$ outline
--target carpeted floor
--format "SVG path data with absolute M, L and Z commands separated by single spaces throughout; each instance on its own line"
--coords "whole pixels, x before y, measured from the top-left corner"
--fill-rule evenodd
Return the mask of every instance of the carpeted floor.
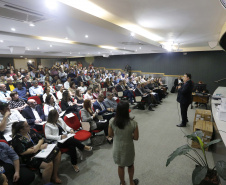
M 195 113 L 195 109 L 190 109 L 189 106 L 188 115 L 189 122 L 186 128 L 182 128 L 183 131 L 175 125 L 180 123 L 178 114 L 179 104 L 177 106 L 176 98 L 176 94 L 171 94 L 166 98 L 164 99 L 162 105 L 160 105 L 152 112 L 145 110 L 144 111 L 135 109 L 131 111 L 131 116 L 134 116 L 139 125 L 139 129 L 140 137 L 138 141 L 135 141 L 136 156 L 135 161 L 135 178 L 139 178 L 141 185 L 192 185 L 192 172 L 195 166 L 195 165 L 191 160 L 184 156 L 178 157 L 166 168 L 166 161 L 169 155 L 178 147 L 188 143 L 183 132 L 190 134 L 192 131 L 192 127 Z M 84 152 L 84 160 L 79 162 L 80 172 L 76 174 L 72 169 L 69 158 L 65 153 L 63 156 L 59 171 L 60 173 L 60 177 L 63 181 L 63 185 L 117 185 L 119 182 L 117 171 L 117 166 L 114 164 L 112 156 L 112 145 L 106 143 L 98 147 L 94 147 L 94 151 L 90 153 L 88 152 Z M 210 166 L 213 166 L 213 161 L 211 152 L 207 152 L 207 156 L 209 160 Z M 38 176 L 33 185 L 41 184 L 40 178 Z M 129 184 L 127 172 L 126 173 L 126 182 Z

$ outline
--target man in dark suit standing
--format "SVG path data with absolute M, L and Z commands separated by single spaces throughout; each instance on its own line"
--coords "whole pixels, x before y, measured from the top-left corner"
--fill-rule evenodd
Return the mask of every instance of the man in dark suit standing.
M 192 95 L 193 85 L 191 79 L 191 74 L 187 73 L 185 73 L 183 78 L 184 84 L 182 86 L 178 86 L 178 93 L 177 100 L 180 104 L 181 114 L 182 119 L 182 123 L 176 126 L 179 127 L 186 127 L 186 123 L 188 122 L 187 114 L 188 106 L 191 104 L 192 100 Z
M 42 131 L 42 126 L 34 124 L 36 123 L 40 123 L 44 121 L 45 121 L 45 116 L 43 111 L 41 107 L 39 106 L 41 105 L 37 105 L 36 101 L 33 99 L 29 99 L 27 103 L 28 103 L 29 106 L 26 106 L 25 108 L 22 112 L 23 117 L 26 118 L 27 122 L 31 127 L 31 128 L 35 128 L 40 131 L 41 129 Z

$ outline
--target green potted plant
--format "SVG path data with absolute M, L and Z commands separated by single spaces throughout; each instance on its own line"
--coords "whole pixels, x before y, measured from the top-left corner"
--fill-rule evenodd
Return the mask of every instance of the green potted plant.
M 192 148 L 189 144 L 184 145 L 178 148 L 170 155 L 169 156 L 166 163 L 167 167 L 173 159 L 178 156 L 183 155 L 184 155 L 196 163 L 195 169 L 194 170 L 192 174 L 192 179 L 193 185 L 217 185 L 220 183 L 219 180 L 219 175 L 222 179 L 226 180 L 226 162 L 224 161 L 218 161 L 214 167 L 212 168 L 209 167 L 208 162 L 206 156 L 205 149 L 211 145 L 215 144 L 221 141 L 220 139 L 217 139 L 210 142 L 206 145 L 204 147 L 204 142 L 203 144 L 202 139 L 204 135 L 202 131 L 197 131 L 189 135 L 184 136 L 199 144 L 202 152 L 202 155 L 199 154 L 196 149 Z M 194 157 L 189 153 L 193 152 L 196 156 Z

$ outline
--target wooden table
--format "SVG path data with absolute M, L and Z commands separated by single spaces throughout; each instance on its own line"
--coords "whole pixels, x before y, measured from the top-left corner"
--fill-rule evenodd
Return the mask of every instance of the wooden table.
M 194 93 L 192 93 L 192 97 L 191 110 L 193 107 L 193 102 L 198 102 L 196 103 L 204 104 L 206 107 L 207 110 L 207 105 L 209 101 L 209 97 L 211 97 L 209 95 L 205 95 L 198 93 L 200 94 Z

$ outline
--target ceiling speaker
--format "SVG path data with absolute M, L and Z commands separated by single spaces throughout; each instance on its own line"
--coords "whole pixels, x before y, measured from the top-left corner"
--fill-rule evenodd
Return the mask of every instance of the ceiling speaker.
M 9 49 L 10 47 L 10 52 L 13 54 L 24 54 L 25 52 L 25 47 L 15 46 L 10 46 Z
M 218 42 L 214 41 L 210 41 L 212 42 L 208 42 L 210 48 L 213 49 L 217 46 Z
M 219 42 L 220 46 L 226 51 L 226 31 L 222 36 Z

